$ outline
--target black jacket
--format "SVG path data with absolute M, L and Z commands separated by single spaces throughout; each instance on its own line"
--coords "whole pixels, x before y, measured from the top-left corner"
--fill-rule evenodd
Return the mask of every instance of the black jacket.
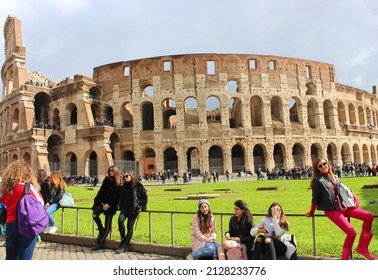
M 47 194 L 46 201 L 51 205 L 59 202 L 62 198 L 65 191 L 63 190 L 65 189 L 56 188 L 52 188 Z
M 312 203 L 317 205 L 317 209 L 320 210 L 337 210 L 338 206 L 337 199 L 333 184 L 332 183 L 329 176 L 324 176 L 320 174 L 316 176 L 312 182 Z
M 237 218 L 236 216 L 232 216 L 230 219 L 229 224 L 229 229 L 228 233 L 230 234 L 230 237 L 239 237 L 241 242 L 242 243 L 246 245 L 247 249 L 247 251 L 248 259 L 252 259 L 252 250 L 254 239 L 254 237 L 250 235 L 250 230 L 254 227 L 254 223 L 253 222 L 247 223 L 245 227 L 241 228 L 238 223 Z
M 139 206 L 143 212 L 147 209 L 147 201 L 148 199 L 146 191 L 143 185 L 138 181 L 135 182 L 126 182 L 122 187 L 120 195 L 119 206 L 120 211 L 132 214 L 136 214 L 138 212 L 138 208 Z M 128 201 L 132 201 L 132 205 L 126 202 Z M 132 197 L 128 197 L 129 194 L 132 194 Z M 132 188 L 132 191 L 129 189 Z
M 92 210 L 99 206 L 101 207 L 103 204 L 107 204 L 111 207 L 106 211 L 103 213 L 106 215 L 113 215 L 116 213 L 119 200 L 119 196 L 121 187 L 117 186 L 114 180 L 112 180 L 108 175 L 103 181 L 103 182 L 97 194 L 94 199 L 94 204 L 93 202 Z

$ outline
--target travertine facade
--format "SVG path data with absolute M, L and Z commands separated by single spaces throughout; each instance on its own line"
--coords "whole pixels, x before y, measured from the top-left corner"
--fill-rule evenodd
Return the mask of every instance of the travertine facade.
M 378 146 L 375 139 L 377 120 L 377 98 L 374 86 L 372 93 L 338 83 L 334 65 L 293 58 L 247 54 L 192 54 L 158 57 L 114 63 L 94 68 L 93 78 L 78 75 L 57 83 L 38 73 L 29 73 L 25 67 L 26 50 L 22 43 L 21 25 L 19 20 L 9 16 L 4 27 L 6 57 L 1 72 L 3 83 L 3 99 L 0 105 L 1 132 L 0 137 L 0 172 L 12 159 L 23 158 L 31 163 L 35 169 L 62 170 L 65 175 L 104 175 L 108 166 L 115 163 L 122 169 L 136 168 L 140 176 L 151 171 L 178 169 L 179 173 L 189 170 L 193 175 L 216 169 L 222 175 L 226 169 L 236 172 L 240 169 L 254 172 L 259 167 L 270 169 L 277 167 L 287 168 L 309 166 L 314 156 L 324 156 L 339 166 L 346 162 L 358 162 L 375 163 Z

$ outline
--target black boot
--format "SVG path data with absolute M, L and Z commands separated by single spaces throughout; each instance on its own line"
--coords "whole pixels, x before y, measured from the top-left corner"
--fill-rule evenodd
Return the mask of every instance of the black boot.
M 102 247 L 101 243 L 99 243 L 97 242 L 92 248 L 91 246 L 91 251 L 96 251 L 102 249 Z
M 122 243 L 121 243 L 117 250 L 116 249 L 115 253 L 119 254 L 126 251 L 126 245 Z

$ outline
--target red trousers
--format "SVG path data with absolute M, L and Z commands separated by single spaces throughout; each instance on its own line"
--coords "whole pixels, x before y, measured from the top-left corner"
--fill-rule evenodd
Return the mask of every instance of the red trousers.
M 347 234 L 344 243 L 344 248 L 352 248 L 356 235 L 356 231 L 348 221 L 346 217 L 356 218 L 363 221 L 362 229 L 368 232 L 371 232 L 372 225 L 374 217 L 372 213 L 360 208 L 349 208 L 345 210 L 341 210 L 325 211 L 325 215 L 343 231 Z

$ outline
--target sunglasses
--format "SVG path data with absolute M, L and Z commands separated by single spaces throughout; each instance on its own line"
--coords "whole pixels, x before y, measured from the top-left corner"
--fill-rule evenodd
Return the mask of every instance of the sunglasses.
M 109 172 L 113 171 L 114 173 L 114 169 L 109 169 Z
M 123 176 L 125 177 L 123 178 L 127 178 L 131 176 L 127 174 Z
M 318 167 L 319 169 L 323 167 L 327 166 L 327 162 L 323 162 L 323 163 L 318 165 Z

